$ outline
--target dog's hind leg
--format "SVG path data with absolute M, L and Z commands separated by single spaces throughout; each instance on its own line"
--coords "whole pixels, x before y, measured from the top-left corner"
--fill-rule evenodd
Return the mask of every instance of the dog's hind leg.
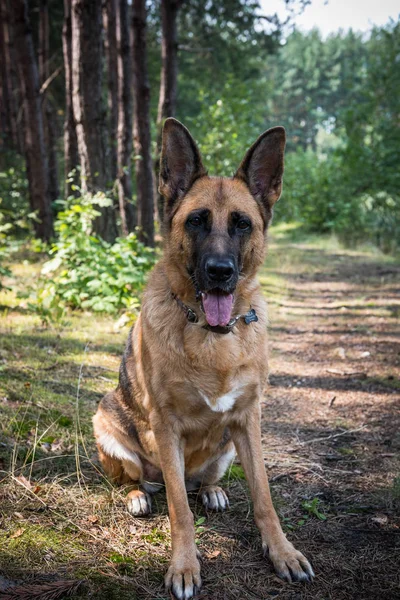
M 105 472 L 112 481 L 120 485 L 127 484 L 132 484 L 126 498 L 127 511 L 134 516 L 143 516 L 148 515 L 151 511 L 151 500 L 150 496 L 142 487 L 141 483 L 143 474 L 139 457 L 136 462 L 129 460 L 121 460 L 107 454 L 98 446 L 99 458 Z
M 134 486 L 134 488 L 129 491 L 126 497 L 126 503 L 128 512 L 134 516 L 145 516 L 151 513 L 151 499 L 150 494 L 145 491 L 140 483 L 143 478 L 143 471 L 141 465 L 136 464 L 136 463 L 124 460 L 123 465 L 124 470 L 133 482 L 137 482 Z
M 143 473 L 143 467 L 142 462 L 138 454 L 128 447 L 121 435 L 105 425 L 99 413 L 93 419 L 95 433 L 100 461 L 106 474 L 114 483 L 121 484 L 133 483 L 126 497 L 127 510 L 134 516 L 143 516 L 148 515 L 151 511 L 151 499 L 149 494 L 142 489 Z
M 216 484 L 223 476 L 233 461 L 235 456 L 235 449 L 231 441 L 223 447 L 223 452 L 214 460 L 208 464 L 204 470 L 199 475 L 197 488 L 201 497 L 204 506 L 206 510 L 219 511 L 226 511 L 229 507 L 229 499 L 224 489 Z M 189 481 L 186 488 L 190 489 L 190 483 Z

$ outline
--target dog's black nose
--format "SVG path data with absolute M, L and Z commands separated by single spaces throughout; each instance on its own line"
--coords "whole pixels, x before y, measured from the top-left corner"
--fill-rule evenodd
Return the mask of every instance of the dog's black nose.
M 208 258 L 205 266 L 207 274 L 210 279 L 214 281 L 227 281 L 231 278 L 234 273 L 235 266 L 231 258 L 221 258 L 211 257 Z

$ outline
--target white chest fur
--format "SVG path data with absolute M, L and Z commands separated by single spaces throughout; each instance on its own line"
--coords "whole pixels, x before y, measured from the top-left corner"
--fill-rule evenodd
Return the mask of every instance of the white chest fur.
M 226 412 L 232 409 L 235 403 L 237 398 L 241 395 L 243 386 L 239 386 L 225 394 L 217 398 L 213 401 L 210 400 L 205 393 L 199 390 L 200 395 L 213 412 Z

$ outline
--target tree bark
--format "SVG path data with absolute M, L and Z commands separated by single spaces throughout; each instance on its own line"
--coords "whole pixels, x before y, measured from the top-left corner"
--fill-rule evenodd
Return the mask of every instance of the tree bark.
M 64 194 L 66 198 L 73 193 L 71 186 L 74 182 L 69 180 L 69 174 L 79 166 L 79 159 L 75 121 L 73 111 L 72 91 L 73 87 L 72 82 L 72 43 L 71 14 L 71 0 L 64 0 L 64 18 L 62 35 L 63 41 L 63 50 L 65 81 L 65 109 L 64 132 L 64 158 L 65 174 Z
M 155 173 L 158 186 L 159 170 L 159 165 L 161 150 L 161 142 L 162 126 L 165 119 L 176 115 L 177 86 L 178 65 L 177 67 L 178 42 L 177 39 L 177 18 L 178 12 L 183 0 L 161 0 L 161 11 L 162 33 L 161 49 L 162 59 L 160 89 L 157 119 L 157 146 L 155 162 Z M 159 218 L 162 222 L 164 215 L 164 200 L 162 195 L 157 192 L 157 202 Z
M 150 90 L 148 78 L 147 63 L 146 30 L 146 0 L 133 0 L 132 5 L 133 60 L 134 111 L 133 124 L 137 199 L 138 225 L 140 229 L 139 238 L 150 246 L 154 246 L 154 213 L 153 180 L 151 150 L 150 123 Z
M 118 72 L 117 49 L 116 24 L 117 0 L 105 0 L 103 15 L 104 16 L 105 40 L 105 50 L 107 66 L 108 86 L 108 113 L 109 119 L 108 124 L 110 176 L 114 182 L 117 177 L 117 140 L 118 118 Z
M 22 128 L 18 126 L 18 108 L 20 104 L 18 85 L 18 76 L 16 72 L 16 67 L 15 54 L 13 44 L 13 34 L 10 19 L 10 12 L 8 0 L 0 0 L 0 69 L 2 82 L 1 89 L 2 97 L 0 103 L 3 121 L 2 122 L 2 130 L 6 138 L 7 147 L 9 147 L 21 154 L 23 151 Z
M 0 149 L 2 150 L 12 147 L 11 119 L 10 110 L 10 88 L 9 75 L 6 62 L 5 20 L 4 5 L 3 0 L 0 2 Z
M 12 0 L 11 4 L 14 33 L 14 39 L 21 89 L 24 107 L 25 131 L 25 151 L 30 194 L 31 209 L 37 211 L 39 220 L 34 222 L 35 234 L 43 240 L 49 240 L 53 235 L 53 217 L 48 187 L 48 168 L 46 150 L 45 146 L 38 71 L 34 50 L 31 27 L 28 16 L 27 0 Z
M 102 97 L 102 78 L 103 66 L 102 43 L 102 7 L 101 2 L 84 0 L 72 0 L 72 57 L 73 107 L 76 126 L 81 172 L 81 184 L 83 192 L 95 192 L 106 189 L 109 173 L 106 146 L 106 113 L 103 106 Z M 100 207 L 101 215 L 96 220 L 94 226 L 96 233 L 106 240 L 111 242 L 115 240 L 117 233 L 114 207 Z
M 119 205 L 122 233 L 126 235 L 134 230 L 137 223 L 136 211 L 131 201 L 132 196 L 131 173 L 132 135 L 132 61 L 129 26 L 129 6 L 127 0 L 118 0 L 117 9 L 117 41 L 118 63 L 118 169 L 117 177 Z
M 48 159 L 49 185 L 49 194 L 52 201 L 56 200 L 59 196 L 58 163 L 57 159 L 56 144 L 57 136 L 54 110 L 50 99 L 48 96 L 48 88 L 42 94 L 42 109 L 45 137 Z M 43 85 L 48 79 L 50 75 L 49 60 L 49 21 L 48 0 L 40 0 L 39 13 L 39 48 L 38 52 L 39 64 L 39 74 L 40 84 Z

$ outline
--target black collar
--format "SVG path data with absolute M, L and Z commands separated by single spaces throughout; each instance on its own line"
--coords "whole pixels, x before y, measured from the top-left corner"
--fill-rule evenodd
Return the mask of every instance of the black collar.
M 212 332 L 222 334 L 227 334 L 232 332 L 235 326 L 240 319 L 243 319 L 246 325 L 248 325 L 252 322 L 258 321 L 258 317 L 256 313 L 255 309 L 251 308 L 247 313 L 232 318 L 226 326 L 212 326 L 208 324 L 203 326 L 203 328 Z M 199 319 L 195 311 L 185 304 L 178 298 L 176 294 L 172 293 L 172 296 L 176 301 L 178 305 L 184 313 L 189 323 L 197 323 Z

